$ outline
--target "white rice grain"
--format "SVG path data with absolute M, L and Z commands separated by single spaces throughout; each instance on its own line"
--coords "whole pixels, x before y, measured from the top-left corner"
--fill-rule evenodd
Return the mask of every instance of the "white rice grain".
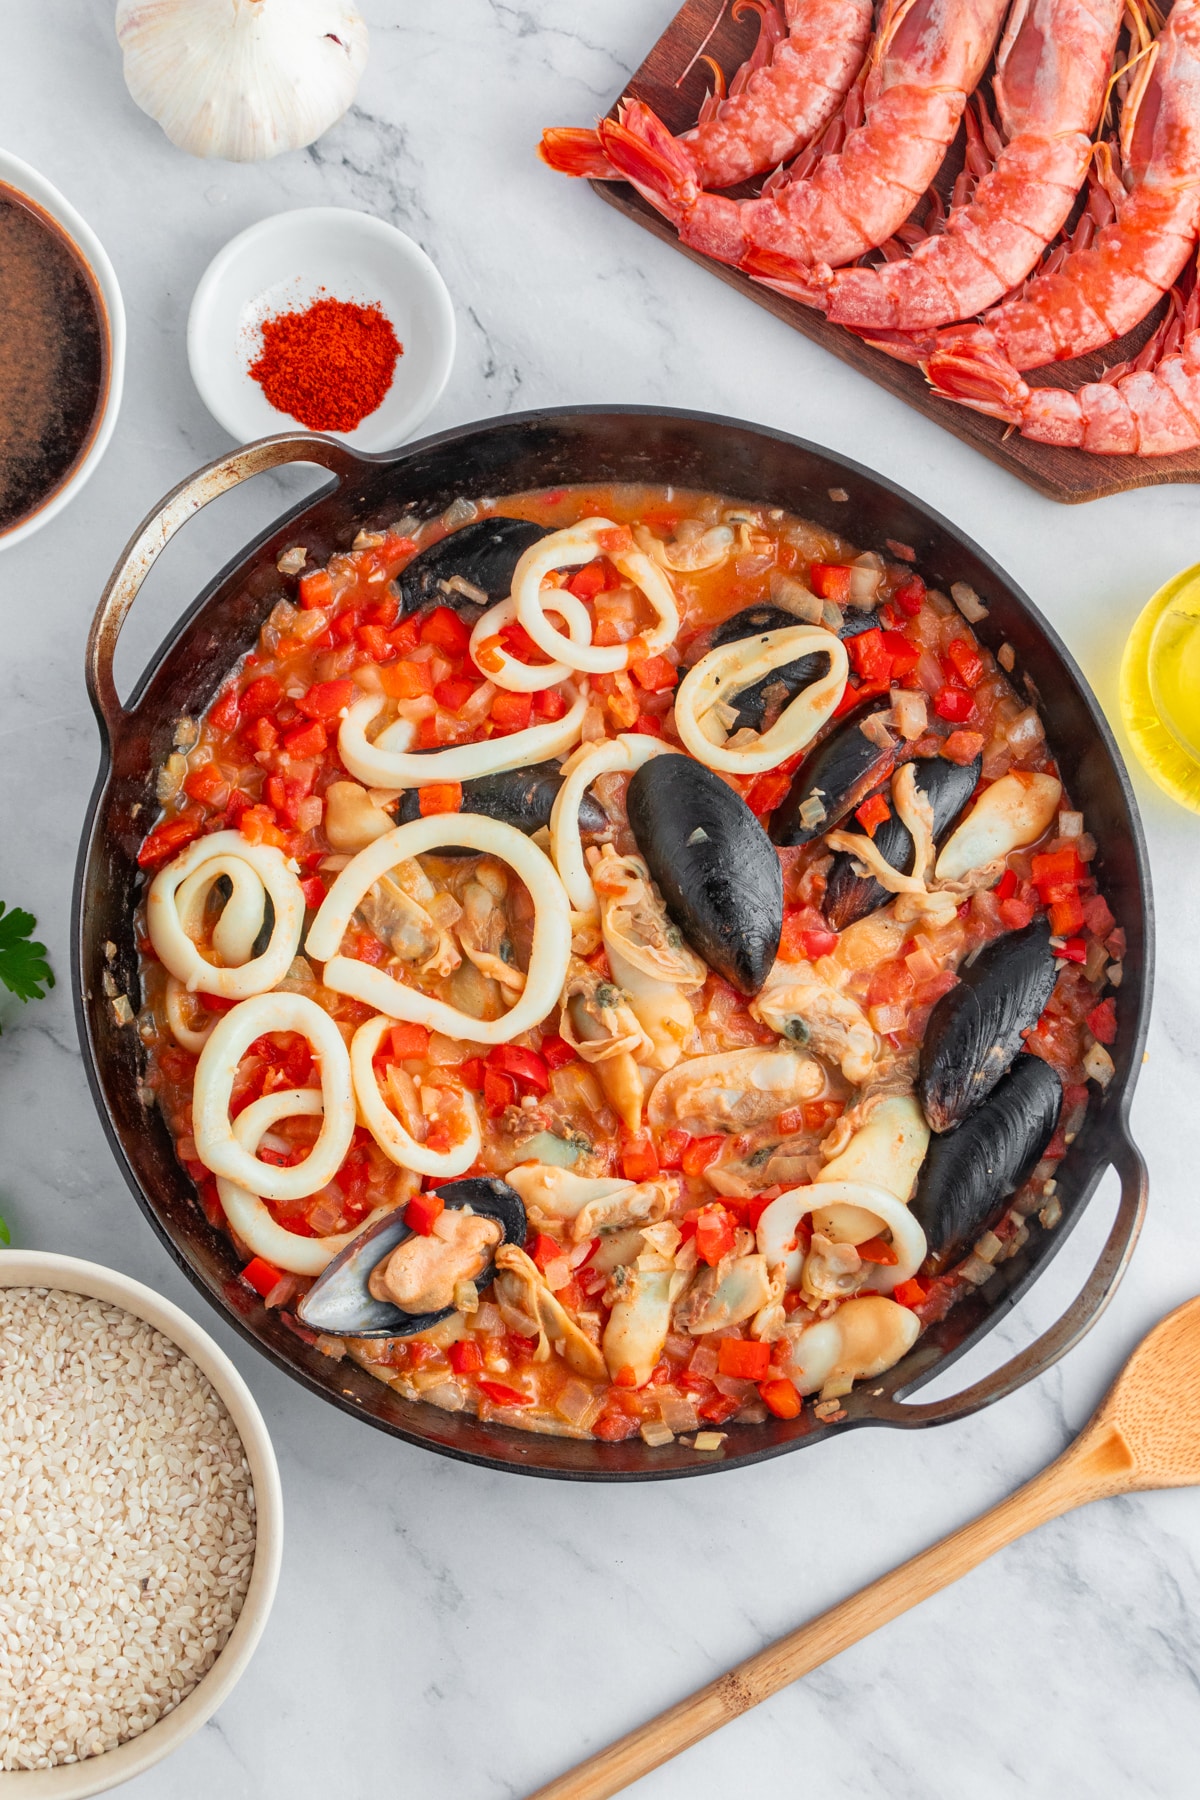
M 0 1770 L 42 1769 L 98 1755 L 143 1732 L 181 1702 L 210 1668 L 232 1632 L 249 1586 L 255 1543 L 254 1498 L 242 1444 L 227 1410 L 200 1369 L 162 1333 L 116 1306 L 80 1295 L 42 1288 L 0 1288 Z

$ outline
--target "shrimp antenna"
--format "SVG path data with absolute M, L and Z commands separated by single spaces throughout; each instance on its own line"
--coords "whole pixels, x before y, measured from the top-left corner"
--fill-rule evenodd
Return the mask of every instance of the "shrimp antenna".
M 1130 36 L 1140 47 L 1128 60 L 1113 70 L 1107 85 L 1102 113 L 1102 125 L 1108 122 L 1114 90 L 1123 77 L 1132 71 L 1138 70 L 1123 104 L 1119 138 L 1123 157 L 1127 156 L 1138 113 L 1159 54 L 1157 34 L 1162 28 L 1162 21 L 1153 0 L 1127 0 L 1126 15 Z

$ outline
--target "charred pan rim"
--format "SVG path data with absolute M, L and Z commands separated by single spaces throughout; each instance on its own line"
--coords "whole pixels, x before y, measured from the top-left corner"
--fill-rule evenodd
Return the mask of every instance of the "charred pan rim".
M 89 1085 L 115 1157 L 142 1212 L 189 1281 L 245 1339 L 303 1386 L 404 1441 L 477 1466 L 568 1480 L 624 1482 L 684 1478 L 757 1463 L 864 1424 L 924 1426 L 965 1416 L 1043 1372 L 1078 1341 L 1102 1311 L 1124 1272 L 1145 1210 L 1145 1169 L 1128 1131 L 1128 1114 L 1148 1028 L 1153 970 L 1153 904 L 1144 835 L 1132 788 L 1108 722 L 1058 636 L 994 560 L 926 503 L 849 459 L 777 430 L 695 411 L 609 405 L 547 409 L 464 425 L 420 441 L 393 457 L 361 457 L 331 440 L 290 433 L 218 460 L 170 497 L 176 519 L 244 476 L 287 460 L 322 463 L 336 478 L 277 518 L 218 573 L 169 633 L 122 710 L 110 684 L 117 625 L 106 593 L 93 628 L 88 679 L 102 735 L 101 763 L 82 829 L 72 906 L 72 974 L 77 1023 Z M 428 516 L 450 503 L 449 473 L 438 488 L 439 463 L 454 467 L 457 489 L 484 494 L 605 479 L 703 486 L 845 525 L 844 505 L 866 514 L 861 533 L 912 545 L 918 565 L 940 582 L 964 578 L 988 597 L 993 617 L 979 628 L 985 642 L 1012 641 L 1021 667 L 1040 666 L 1042 711 L 1074 787 L 1090 786 L 1094 821 L 1120 869 L 1105 872 L 1130 936 L 1115 1078 L 1059 1176 L 1063 1222 L 1001 1268 L 1001 1290 L 988 1301 L 980 1290 L 922 1338 L 898 1367 L 847 1397 L 842 1420 L 775 1421 L 729 1435 L 724 1456 L 708 1458 L 676 1444 L 653 1452 L 639 1441 L 613 1446 L 527 1434 L 406 1403 L 365 1372 L 311 1353 L 240 1281 L 227 1242 L 205 1225 L 171 1156 L 154 1176 L 139 1177 L 133 1159 L 151 1160 L 153 1124 L 122 1084 L 106 1039 L 117 1039 L 103 985 L 107 923 L 101 901 L 131 888 L 132 848 L 146 828 L 130 815 L 147 784 L 133 788 L 125 766 L 139 757 L 149 765 L 168 748 L 175 710 L 167 712 L 171 655 L 182 644 L 196 657 L 204 644 L 202 614 L 220 607 L 232 615 L 204 705 L 280 594 L 273 561 L 306 520 L 331 549 L 347 547 L 386 475 L 393 498 L 423 489 L 441 497 Z M 964 1395 L 917 1407 L 897 1402 L 967 1352 L 1013 1307 L 1068 1236 L 1110 1162 L 1123 1181 L 1117 1224 L 1079 1297 L 1056 1326 Z M 134 953 L 128 915 L 120 915 L 114 968 L 131 982 Z M 142 526 L 123 556 L 120 573 L 149 565 Z M 1063 711 L 1075 713 L 1075 737 L 1063 731 Z M 340 507 L 343 536 L 330 536 Z

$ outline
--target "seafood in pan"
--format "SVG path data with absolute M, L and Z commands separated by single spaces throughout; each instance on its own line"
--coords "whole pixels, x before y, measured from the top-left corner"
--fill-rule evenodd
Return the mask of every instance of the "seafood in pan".
M 986 635 L 986 599 L 928 589 L 911 565 L 770 506 L 708 494 L 601 486 L 456 505 L 441 521 L 364 531 L 352 549 L 295 581 L 160 774 L 164 813 L 143 841 L 145 1072 L 210 1225 L 230 1239 L 247 1284 L 327 1356 L 351 1358 L 409 1398 L 527 1430 L 712 1448 L 726 1429 L 843 1410 L 856 1380 L 878 1377 L 1030 1235 L 1055 1224 L 1055 1169 L 1113 1067 L 1122 934 L 1099 889 L 1094 848 L 1007 647 Z

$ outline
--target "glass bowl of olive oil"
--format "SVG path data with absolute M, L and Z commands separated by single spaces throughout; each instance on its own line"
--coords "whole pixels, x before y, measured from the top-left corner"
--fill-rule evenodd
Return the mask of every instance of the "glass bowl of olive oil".
M 1120 703 L 1124 723 L 1137 756 L 1156 783 L 1176 801 L 1200 813 L 1200 567 L 1199 563 L 1171 579 L 1153 596 L 1138 619 L 1125 647 L 1120 680 Z

